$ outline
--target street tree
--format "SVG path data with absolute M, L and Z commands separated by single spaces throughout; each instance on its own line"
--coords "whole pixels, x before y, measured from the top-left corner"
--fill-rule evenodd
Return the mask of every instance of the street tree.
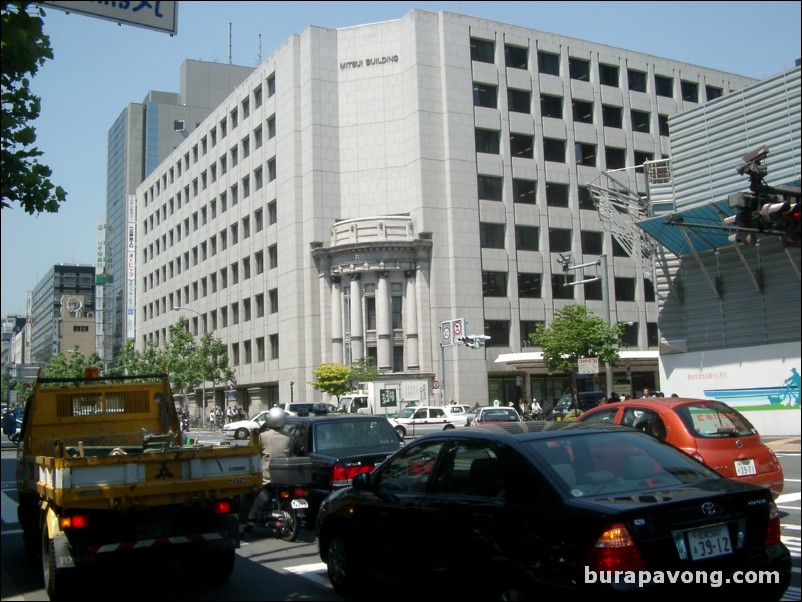
M 188 320 L 182 315 L 176 323 L 169 327 L 170 335 L 169 341 L 164 349 L 164 358 L 173 391 L 180 391 L 186 399 L 189 390 L 193 390 L 203 382 L 199 366 L 196 341 L 193 335 L 188 331 Z
M 350 390 L 350 382 L 351 370 L 348 366 L 337 363 L 323 363 L 314 368 L 312 373 L 316 380 L 308 383 L 314 388 L 325 392 L 338 398 Z
M 600 317 L 593 314 L 585 305 L 569 305 L 555 313 L 551 325 L 547 327 L 539 323 L 530 337 L 533 344 L 542 348 L 543 358 L 550 372 L 560 372 L 572 374 L 573 391 L 576 392 L 576 376 L 580 358 L 598 358 L 599 362 L 615 365 L 621 360 L 618 349 L 622 342 L 623 324 L 617 324 L 610 326 Z
M 363 357 L 353 362 L 350 367 L 350 371 L 349 380 L 353 382 L 368 382 L 376 379 L 379 374 L 379 371 L 373 358 L 367 357 Z
M 102 371 L 102 361 L 99 355 L 95 352 L 87 356 L 81 352 L 77 345 L 71 353 L 69 360 L 62 351 L 51 357 L 44 371 L 46 378 L 53 378 L 72 379 L 84 377 L 86 367 L 96 367 Z
M 234 371 L 229 365 L 229 360 L 226 345 L 219 339 L 207 332 L 203 334 L 200 340 L 200 344 L 197 349 L 197 360 L 202 382 L 211 382 L 213 387 L 219 382 L 226 383 L 234 378 Z
M 109 374 L 116 376 L 126 376 L 152 374 L 164 374 L 166 367 L 166 360 L 164 356 L 164 350 L 155 346 L 150 340 L 146 342 L 143 350 L 136 350 L 132 340 L 128 340 L 125 346 L 116 357 L 114 367 L 109 370 Z
M 9 208 L 17 203 L 29 214 L 58 212 L 60 204 L 66 200 L 66 192 L 51 181 L 52 169 L 38 160 L 44 153 L 36 147 L 36 131 L 32 124 L 39 116 L 41 108 L 41 99 L 30 91 L 30 80 L 47 60 L 53 58 L 49 37 L 43 33 L 43 17 L 46 13 L 34 2 L 2 0 L 0 4 L 0 14 L 2 22 L 2 59 L 0 66 L 2 77 L 2 145 L 0 170 L 2 174 L 0 208 Z

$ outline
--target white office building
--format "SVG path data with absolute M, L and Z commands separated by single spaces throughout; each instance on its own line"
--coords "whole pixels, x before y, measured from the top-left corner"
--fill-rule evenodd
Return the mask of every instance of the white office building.
M 614 387 L 659 388 L 657 294 L 638 240 L 623 245 L 604 225 L 587 186 L 603 171 L 621 169 L 620 178 L 630 190 L 645 192 L 644 176 L 634 166 L 669 156 L 669 117 L 754 83 L 752 79 L 640 53 L 462 15 L 414 10 L 398 20 L 334 30 L 314 26 L 286 40 L 136 188 L 136 345 L 163 344 L 182 306 L 195 334 L 210 330 L 226 344 L 236 374 L 237 402 L 253 412 L 276 401 L 319 399 L 322 395 L 310 386 L 313 368 L 324 362 L 348 363 L 363 357 L 373 357 L 386 379 L 426 381 L 435 404 L 451 398 L 466 403 L 558 396 L 569 383 L 570 375 L 550 374 L 541 361 L 525 366 L 495 361 L 501 356 L 528 350 L 530 332 L 567 304 L 584 304 L 601 315 L 603 308 L 600 280 L 567 287 L 559 254 L 571 252 L 575 265 L 608 260 L 609 321 L 627 323 L 627 365 L 614 366 Z M 443 346 L 441 323 L 457 320 L 465 335 L 489 335 L 485 347 Z M 596 376 L 581 380 L 581 388 L 606 387 Z M 218 404 L 227 383 L 214 383 Z M 593 269 L 567 279 L 593 278 Z

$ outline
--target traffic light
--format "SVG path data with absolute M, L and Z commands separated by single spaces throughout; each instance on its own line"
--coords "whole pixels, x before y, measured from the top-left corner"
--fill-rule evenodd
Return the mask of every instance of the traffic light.
M 776 203 L 767 202 L 761 206 L 760 213 L 761 219 L 768 225 L 779 223 L 785 221 L 785 216 L 790 210 L 790 203 L 786 202 L 774 202 Z

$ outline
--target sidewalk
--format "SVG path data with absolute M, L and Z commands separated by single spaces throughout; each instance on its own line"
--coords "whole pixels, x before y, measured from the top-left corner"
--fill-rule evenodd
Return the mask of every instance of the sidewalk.
M 790 436 L 780 437 L 768 439 L 769 438 L 763 438 L 764 443 L 775 452 L 795 452 L 799 453 L 802 448 L 802 438 L 796 435 Z

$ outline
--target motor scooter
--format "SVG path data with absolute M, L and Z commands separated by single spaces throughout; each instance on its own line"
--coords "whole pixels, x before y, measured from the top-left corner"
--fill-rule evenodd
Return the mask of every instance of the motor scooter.
M 254 503 L 258 504 L 253 523 L 270 531 L 273 536 L 289 542 L 295 541 L 298 535 L 301 523 L 305 520 L 305 512 L 308 507 L 307 499 L 309 492 L 307 488 L 297 485 L 292 486 L 267 484 L 264 488 L 264 495 L 260 494 Z

